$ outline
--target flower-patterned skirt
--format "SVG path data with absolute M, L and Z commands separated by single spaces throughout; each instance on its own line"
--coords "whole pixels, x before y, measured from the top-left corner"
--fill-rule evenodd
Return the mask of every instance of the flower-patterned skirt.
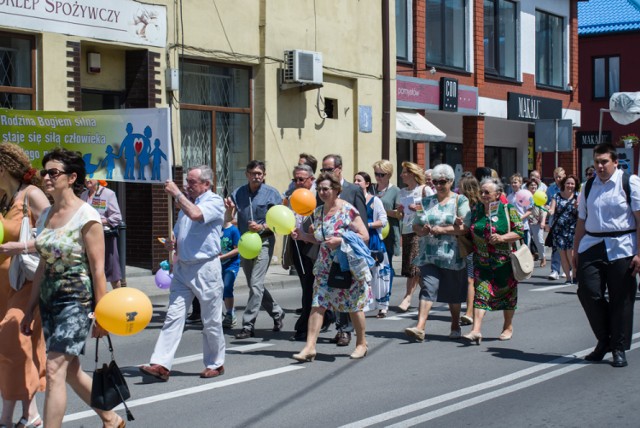
M 44 335 L 48 352 L 56 352 L 76 356 L 83 353 L 85 342 L 91 326 L 91 320 L 89 316 L 93 306 L 93 298 L 92 294 L 85 284 L 87 279 L 81 272 L 65 272 L 63 276 L 46 275 L 41 285 L 40 308 Z

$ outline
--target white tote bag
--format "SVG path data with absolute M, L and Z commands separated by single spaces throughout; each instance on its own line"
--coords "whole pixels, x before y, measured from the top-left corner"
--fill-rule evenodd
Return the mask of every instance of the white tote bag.
M 10 263 L 9 274 L 10 285 L 14 290 L 19 291 L 24 285 L 25 281 L 32 281 L 40 260 L 37 253 L 21 253 L 13 256 Z M 19 240 L 26 247 L 27 243 L 34 238 L 33 231 L 30 223 L 29 212 L 28 195 L 26 193 L 23 205 L 23 216 L 20 229 Z

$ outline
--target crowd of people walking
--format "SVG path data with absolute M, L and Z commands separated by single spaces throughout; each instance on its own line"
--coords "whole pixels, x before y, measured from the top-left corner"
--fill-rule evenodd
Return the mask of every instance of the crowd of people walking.
M 536 170 L 526 178 L 515 172 L 506 185 L 487 167 L 458 177 L 450 165 L 440 164 L 427 171 L 415 163 L 404 161 L 400 172 L 401 188 L 391 183 L 395 168 L 389 160 L 376 161 L 369 172 L 358 170 L 351 183 L 344 179 L 342 159 L 338 153 L 324 156 L 317 176 L 318 159 L 307 153 L 300 154 L 298 165 L 293 166 L 291 186 L 282 193 L 265 183 L 266 163 L 254 159 L 246 165 L 246 184 L 237 188 L 225 199 L 213 192 L 213 171 L 206 165 L 189 168 L 183 187 L 168 179 L 164 188 L 180 210 L 171 236 L 165 242 L 166 249 L 175 253 L 167 314 L 148 365 L 139 367 L 143 375 L 167 382 L 187 319 L 203 323 L 203 379 L 214 378 L 225 374 L 225 330 L 234 329 L 238 341 L 256 336 L 255 323 L 262 307 L 273 320 L 273 332 L 284 329 L 285 311 L 265 286 L 265 278 L 274 253 L 277 236 L 266 221 L 269 208 L 288 203 L 297 188 L 315 193 L 316 206 L 310 215 L 296 214 L 296 227 L 284 240 L 283 266 L 295 268 L 301 284 L 301 307 L 291 340 L 305 343 L 291 358 L 302 363 L 313 362 L 319 352 L 318 335 L 335 322 L 337 334 L 331 342 L 346 347 L 356 335 L 350 359 L 364 359 L 368 352 L 365 311 L 377 311 L 375 318 L 387 318 L 389 311 L 408 312 L 415 290 L 419 288 L 417 324 L 403 331 L 410 341 L 422 342 L 428 339 L 428 318 L 434 302 L 447 303 L 451 317 L 449 339 L 480 345 L 483 337 L 482 324 L 487 312 L 502 311 L 504 322 L 497 339 L 504 341 L 514 338 L 514 317 L 518 301 L 518 283 L 510 260 L 517 241 L 534 248 L 542 268 L 546 266 L 545 246 L 552 247 L 550 279 L 566 278 L 566 286 L 577 285 L 577 293 L 598 343 L 586 360 L 599 361 L 612 351 L 614 368 L 628 365 L 624 351 L 630 349 L 635 296 L 640 263 L 637 248 L 640 219 L 640 179 L 617 170 L 617 151 L 606 143 L 594 149 L 594 166 L 585 171 L 587 179 L 582 188 L 579 178 L 556 167 L 553 183 L 547 187 Z M 12 419 L 17 402 L 23 407 L 17 427 L 60 427 L 66 408 L 66 382 L 89 405 L 91 378 L 81 369 L 78 357 L 88 336 L 101 337 L 108 333 L 90 317 L 95 304 L 107 293 L 107 281 L 115 288 L 121 286 L 115 230 L 121 219 L 115 196 L 102 182 L 87 178 L 81 154 L 60 148 L 46 154 L 38 173 L 18 145 L 0 143 L 0 217 L 5 235 L 0 247 L 0 391 L 3 399 L 0 428 L 13 427 Z M 40 255 L 40 264 L 33 279 L 14 287 L 9 278 L 9 266 L 14 255 L 32 253 Z M 240 267 L 247 279 L 250 294 L 240 324 L 236 318 L 233 285 Z M 398 308 L 389 307 L 395 275 L 391 260 L 402 256 L 401 275 L 407 279 Z M 262 244 L 255 258 L 238 256 L 239 237 L 246 232 L 257 233 Z M 125 427 L 125 421 L 114 412 L 94 409 L 106 427 Z M 26 215 L 37 233 L 27 242 L 19 242 L 21 224 Z M 525 189 L 536 195 L 543 192 L 548 203 L 522 202 L 518 196 Z M 45 391 L 43 418 L 39 414 L 35 396 L 38 391 Z M 21 380 L 7 373 L 25 373 Z M 462 326 L 472 326 L 465 335 Z

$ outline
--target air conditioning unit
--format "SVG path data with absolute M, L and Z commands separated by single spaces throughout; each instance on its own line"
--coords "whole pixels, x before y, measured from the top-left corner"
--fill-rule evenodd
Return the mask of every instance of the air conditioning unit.
M 323 73 L 322 75 L 323 61 L 322 54 L 319 52 L 299 50 L 288 50 L 284 52 L 284 62 L 283 83 L 312 84 L 321 85 L 323 82 Z

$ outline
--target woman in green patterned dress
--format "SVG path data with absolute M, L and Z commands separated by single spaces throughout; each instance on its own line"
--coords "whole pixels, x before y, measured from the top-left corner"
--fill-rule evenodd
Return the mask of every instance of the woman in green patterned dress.
M 472 211 L 471 224 L 470 228 L 474 246 L 475 293 L 474 306 L 473 328 L 471 332 L 463 337 L 479 345 L 482 339 L 481 329 L 483 317 L 486 311 L 495 311 L 502 310 L 504 314 L 504 322 L 500 340 L 507 340 L 511 339 L 513 331 L 512 321 L 517 304 L 517 282 L 513 274 L 509 255 L 512 251 L 513 243 L 521 239 L 524 235 L 523 224 L 515 208 L 511 205 L 500 202 L 500 196 L 503 191 L 502 185 L 497 179 L 487 178 L 481 181 L 481 194 L 482 204 L 478 204 Z

